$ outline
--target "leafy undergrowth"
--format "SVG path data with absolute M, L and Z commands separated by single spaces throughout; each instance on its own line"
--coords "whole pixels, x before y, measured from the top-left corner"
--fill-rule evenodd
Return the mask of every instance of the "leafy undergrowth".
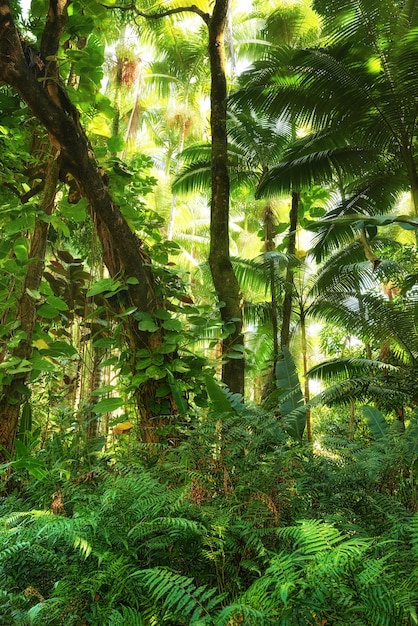
M 375 441 L 341 446 L 332 457 L 319 454 L 289 440 L 269 414 L 243 410 L 222 415 L 211 413 L 173 450 L 165 450 L 145 464 L 141 447 L 115 459 L 100 459 L 92 469 L 66 479 L 55 480 L 27 478 L 12 495 L 3 498 L 0 509 L 0 624 L 5 626 L 31 624 L 77 626 L 160 626 L 313 625 L 398 626 L 417 623 L 418 587 L 418 515 L 414 513 L 413 476 L 396 441 L 381 446 Z

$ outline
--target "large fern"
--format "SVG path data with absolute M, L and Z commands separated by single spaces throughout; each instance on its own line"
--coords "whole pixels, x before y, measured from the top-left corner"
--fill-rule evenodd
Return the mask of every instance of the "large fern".
M 349 538 L 333 527 L 319 522 L 310 521 L 278 531 L 279 535 L 288 547 L 274 557 L 264 575 L 249 588 L 241 598 L 242 606 L 257 611 L 262 618 L 254 623 L 291 625 L 298 624 L 317 624 L 318 620 L 335 624 L 382 625 L 394 626 L 408 623 L 413 611 L 413 602 L 417 592 L 412 585 L 408 587 L 398 580 L 396 572 L 391 573 L 391 562 L 395 557 L 395 547 L 382 540 L 376 548 L 370 538 L 360 536 Z

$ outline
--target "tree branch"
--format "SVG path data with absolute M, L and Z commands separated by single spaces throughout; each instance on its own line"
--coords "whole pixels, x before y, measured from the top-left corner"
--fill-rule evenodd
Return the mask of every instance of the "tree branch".
M 195 5 L 174 8 L 156 13 L 147 13 L 138 9 L 135 4 L 125 5 L 110 5 L 99 3 L 102 6 L 107 9 L 117 9 L 123 11 L 131 11 L 137 14 L 137 15 L 146 19 L 158 19 L 179 13 L 190 12 L 194 13 L 200 16 L 207 26 L 210 19 L 210 15 L 204 12 Z

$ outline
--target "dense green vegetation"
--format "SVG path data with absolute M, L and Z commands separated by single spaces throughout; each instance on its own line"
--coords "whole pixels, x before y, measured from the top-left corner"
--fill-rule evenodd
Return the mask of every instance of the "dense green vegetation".
M 411 626 L 418 623 L 418 214 L 417 93 L 418 3 L 412 0 L 316 0 L 232 2 L 113 2 L 32 0 L 31 4 L 0 2 L 0 625 L 105 626 L 337 626 Z

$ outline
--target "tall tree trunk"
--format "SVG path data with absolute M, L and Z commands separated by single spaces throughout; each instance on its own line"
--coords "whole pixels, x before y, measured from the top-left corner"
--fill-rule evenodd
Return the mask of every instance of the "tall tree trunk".
M 93 394 L 100 387 L 102 378 L 102 372 L 101 363 L 103 360 L 104 352 L 103 348 L 95 347 L 91 341 L 89 380 L 88 383 L 89 403 L 94 406 L 98 401 L 98 397 Z M 87 417 L 86 436 L 87 440 L 92 440 L 97 437 L 98 431 L 98 422 L 99 418 L 92 410 Z
M 19 330 L 25 333 L 24 337 L 12 352 L 12 356 L 24 361 L 28 360 L 32 353 L 32 338 L 36 317 L 36 302 L 30 293 L 39 289 L 43 273 L 49 223 L 45 220 L 37 220 L 32 237 L 28 258 L 29 262 L 22 293 L 19 303 L 17 317 L 20 322 Z M 21 406 L 27 396 L 27 390 L 25 385 L 29 372 L 19 372 L 11 375 L 11 381 L 2 385 L 0 393 L 0 461 L 5 461 L 7 453 L 12 454 L 14 447 L 14 441 L 17 430 Z M 51 215 L 54 206 L 58 173 L 58 163 L 51 157 L 47 169 L 42 199 L 40 205 L 45 215 Z
M 32 353 L 32 338 L 36 317 L 36 302 L 30 294 L 30 290 L 38 290 L 43 274 L 48 232 L 48 221 L 37 219 L 31 241 L 28 267 L 24 283 L 23 292 L 19 302 L 17 316 L 20 321 L 20 329 L 26 335 L 12 352 L 12 356 L 27 361 Z M 0 454 L 0 460 L 4 460 L 7 453 L 12 453 L 19 419 L 21 405 L 28 393 L 25 384 L 28 377 L 28 372 L 14 373 L 9 383 L 2 385 L 0 397 L 0 443 L 3 448 Z M 58 0 L 49 10 L 43 35 L 41 41 L 41 55 L 48 60 L 48 71 L 52 79 L 51 98 L 55 96 L 54 88 L 58 75 L 56 60 L 59 38 L 61 37 L 66 22 L 67 8 L 67 0 Z M 6 73 L 12 75 L 18 73 L 18 65 L 25 61 L 21 43 L 13 24 L 8 3 L 0 0 L 0 52 L 1 56 L 0 67 L 7 69 Z M 51 156 L 46 168 L 43 192 L 39 208 L 46 215 L 51 215 L 54 207 L 59 170 L 57 159 Z M 4 82 L 9 82 L 5 76 Z M 31 77 L 36 80 L 35 74 Z M 2 73 L 0 68 L 0 79 Z M 16 51 L 12 52 L 17 47 Z
M 212 15 L 209 21 L 209 53 L 211 73 L 211 118 L 212 152 L 211 156 L 212 184 L 210 243 L 209 263 L 213 281 L 221 307 L 220 311 L 225 331 L 229 334 L 222 340 L 222 353 L 223 359 L 222 380 L 232 392 L 244 393 L 244 361 L 242 349 L 244 343 L 242 331 L 242 301 L 239 284 L 232 267 L 229 249 L 229 181 L 226 126 L 226 100 L 227 92 L 226 83 L 224 37 L 228 14 L 229 0 L 216 0 Z M 236 357 L 241 353 L 242 358 L 228 358 L 237 346 Z
M 271 313 L 272 319 L 273 345 L 273 367 L 274 369 L 279 356 L 278 325 L 277 292 L 276 290 L 275 271 L 275 267 L 273 259 L 270 259 L 269 266 L 269 276 L 271 296 L 271 303 L 272 309 Z M 264 209 L 264 214 L 263 218 L 265 230 L 264 252 L 272 252 L 275 246 L 274 241 L 274 234 L 275 220 L 271 204 L 268 202 Z
M 290 329 L 292 309 L 293 299 L 293 289 L 294 271 L 293 271 L 291 262 L 286 271 L 285 282 L 285 293 L 283 302 L 281 336 L 281 348 L 289 346 L 290 338 Z M 296 252 L 296 234 L 298 222 L 298 216 L 300 196 L 300 192 L 292 192 L 291 208 L 289 215 L 288 254 L 294 256 Z
M 20 38 L 15 28 L 7 0 L 0 0 L 0 82 L 9 85 L 17 91 L 28 106 L 32 113 L 47 130 L 54 145 L 59 146 L 59 165 L 74 177 L 82 193 L 89 200 L 89 210 L 103 248 L 103 259 L 111 277 L 116 277 L 121 280 L 132 278 L 137 279 L 126 284 L 125 301 L 118 304 L 119 310 L 133 306 L 142 311 L 152 312 L 164 306 L 162 293 L 158 292 L 150 264 L 150 260 L 137 236 L 133 233 L 111 195 L 91 147 L 79 120 L 79 115 L 62 86 L 57 80 L 48 80 L 49 76 L 41 83 L 27 64 L 23 52 Z M 136 395 L 141 419 L 150 441 L 158 441 L 156 430 L 162 424 L 159 418 L 154 420 L 152 404 L 158 381 L 151 380 L 140 386 Z M 152 351 L 162 340 L 162 332 L 149 333 L 140 331 L 134 316 L 123 316 L 128 343 L 133 355 L 142 348 Z M 59 40 L 61 24 L 66 20 L 66 3 L 57 1 L 50 8 L 46 29 L 48 35 Z M 50 62 L 45 65 L 49 72 Z M 44 82 L 48 89 L 43 89 Z
M 306 320 L 305 311 L 302 311 L 303 303 L 301 303 L 300 319 L 301 337 L 301 345 L 304 381 L 304 400 L 307 405 L 310 401 L 309 379 L 307 375 L 308 369 L 308 356 L 307 343 Z M 307 439 L 309 444 L 312 444 L 313 440 L 312 420 L 311 411 L 308 407 L 306 410 L 306 423 Z
M 418 175 L 417 168 L 414 156 L 414 146 L 408 145 L 402 148 L 401 152 L 407 169 L 410 186 L 410 190 L 413 209 L 414 213 L 414 217 L 418 217 Z M 415 238 L 416 243 L 418 246 L 418 231 L 416 231 Z

